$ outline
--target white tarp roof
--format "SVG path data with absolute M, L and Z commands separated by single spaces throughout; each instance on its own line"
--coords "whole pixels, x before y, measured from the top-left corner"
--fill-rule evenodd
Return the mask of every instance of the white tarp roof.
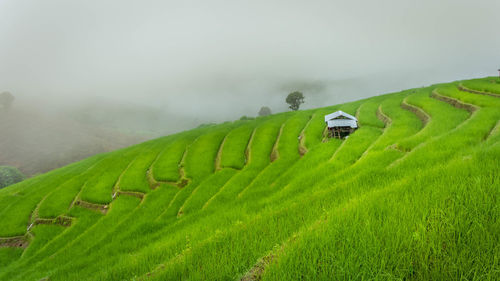
M 357 128 L 357 122 L 356 120 L 344 119 L 332 119 L 334 120 L 329 120 L 328 119 L 327 124 L 329 128 L 336 127 L 346 127 Z
M 328 121 L 336 118 L 340 116 L 343 116 L 349 118 L 343 120 L 348 120 L 348 119 L 352 120 L 357 121 L 357 118 L 349 114 L 339 110 L 333 113 L 326 115 L 325 116 L 325 122 L 329 122 Z

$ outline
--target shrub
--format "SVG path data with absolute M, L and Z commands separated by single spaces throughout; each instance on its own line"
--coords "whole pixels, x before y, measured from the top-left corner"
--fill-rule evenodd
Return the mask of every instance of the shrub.
M 19 182 L 24 180 L 26 178 L 24 174 L 21 173 L 17 168 L 9 166 L 0 166 L 0 188 L 2 188 Z

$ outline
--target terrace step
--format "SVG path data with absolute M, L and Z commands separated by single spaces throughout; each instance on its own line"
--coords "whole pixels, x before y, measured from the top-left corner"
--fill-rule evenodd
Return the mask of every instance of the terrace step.
M 381 105 L 379 105 L 379 106 L 376 113 L 377 118 L 382 121 L 385 125 L 386 128 L 392 124 L 392 120 L 386 115 L 384 113 L 381 108 Z
M 493 93 L 489 92 L 480 91 L 471 89 L 466 87 L 461 83 L 456 87 L 461 91 L 468 92 L 470 93 L 484 95 L 491 96 L 495 97 L 500 98 L 500 95 L 498 94 Z
M 421 120 L 424 127 L 429 122 L 431 118 L 425 111 L 420 108 L 407 103 L 406 98 L 402 101 L 401 105 L 401 109 L 402 108 L 409 111 L 413 113 Z
M 74 204 L 84 208 L 100 212 L 104 214 L 106 214 L 107 213 L 109 209 L 109 205 L 105 204 L 98 204 L 85 201 L 81 200 L 82 199 L 77 199 Z
M 279 157 L 279 152 L 278 147 L 279 141 L 283 131 L 284 125 L 285 127 L 285 121 L 281 126 L 277 137 L 271 153 L 270 156 L 270 161 L 272 162 L 276 161 Z
M 41 218 L 36 218 L 32 224 L 28 227 L 28 231 L 30 230 L 32 226 L 41 224 L 50 225 L 58 225 L 66 227 L 68 227 L 72 225 L 74 219 L 73 217 L 65 216 L 59 216 L 53 219 Z
M 460 109 L 464 109 L 470 112 L 471 113 L 475 112 L 475 111 L 480 108 L 478 106 L 467 103 L 465 103 L 456 99 L 446 96 L 444 96 L 438 93 L 438 89 L 434 89 L 431 94 L 431 98 L 432 97 L 436 99 L 447 103 L 455 107 Z
M 226 135 L 221 143 L 217 152 L 217 154 L 215 159 L 215 163 L 214 168 L 215 166 L 215 171 L 218 171 L 222 169 L 221 160 L 222 162 L 222 153 L 224 146 L 225 143 L 227 139 L 227 135 Z
M 310 117 L 309 121 L 306 124 L 302 130 L 299 136 L 299 141 L 298 150 L 301 157 L 305 155 L 308 151 L 308 150 L 305 144 L 305 131 L 308 126 L 311 122 L 314 116 L 314 114 L 313 113 Z
M 491 130 L 488 134 L 485 139 L 486 140 L 490 139 L 491 137 L 496 135 L 500 133 L 500 119 L 496 124 Z
M 254 128 L 247 144 L 247 146 L 245 150 L 245 158 L 246 156 L 245 165 L 246 165 L 250 164 L 251 158 L 251 146 L 253 142 L 256 130 L 258 129 L 256 128 Z
M 140 192 L 128 191 L 118 191 L 116 194 L 116 196 L 119 196 L 124 195 L 136 197 L 142 200 L 145 197 L 145 193 Z
M 27 248 L 29 244 L 29 239 L 25 236 L 16 236 L 14 237 L 0 237 L 0 248 L 8 247 L 21 248 Z

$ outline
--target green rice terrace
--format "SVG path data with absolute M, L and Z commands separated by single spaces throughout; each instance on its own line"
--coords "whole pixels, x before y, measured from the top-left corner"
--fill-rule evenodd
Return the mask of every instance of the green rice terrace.
M 409 280 L 500 280 L 500 79 L 489 77 L 407 90 L 334 106 L 290 112 L 202 127 L 93 157 L 27 180 L 0 190 L 0 280 Z M 346 139 L 328 138 L 323 116 L 338 110 L 357 116 L 359 128 Z

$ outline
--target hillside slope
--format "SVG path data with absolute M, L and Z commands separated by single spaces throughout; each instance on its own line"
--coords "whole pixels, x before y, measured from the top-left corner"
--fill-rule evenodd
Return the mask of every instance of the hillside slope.
M 147 140 L 145 136 L 126 134 L 104 128 L 98 125 L 88 125 L 72 120 L 66 116 L 53 116 L 28 108 L 21 108 L 15 107 L 6 112 L 0 110 L 0 165 L 14 166 L 29 176 L 49 171 L 86 158 L 98 153 L 108 152 Z
M 319 109 L 278 114 L 253 120 L 229 122 L 176 134 L 110 153 L 99 155 L 31 179 L 0 191 L 0 280 L 202 280 L 338 280 L 342 279 L 371 280 L 495 280 L 500 272 L 500 81 L 496 77 L 429 86 Z M 339 109 L 357 116 L 361 127 L 346 140 L 324 139 L 323 115 Z

